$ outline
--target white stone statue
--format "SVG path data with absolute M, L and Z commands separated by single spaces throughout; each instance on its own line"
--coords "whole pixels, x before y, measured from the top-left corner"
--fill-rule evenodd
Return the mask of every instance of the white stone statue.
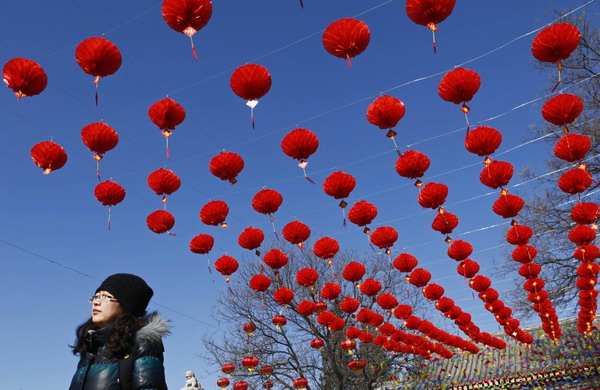
M 202 390 L 202 388 L 200 384 L 196 378 L 194 372 L 190 371 L 186 371 L 185 375 L 186 377 L 186 386 L 180 389 L 183 390 L 189 390 L 193 389 L 198 390 Z

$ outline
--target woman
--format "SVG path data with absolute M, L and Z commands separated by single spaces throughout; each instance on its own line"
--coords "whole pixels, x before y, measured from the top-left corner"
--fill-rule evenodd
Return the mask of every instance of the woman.
M 141 277 L 130 274 L 115 274 L 108 277 L 98 288 L 94 296 L 89 299 L 92 304 L 92 316 L 77 329 L 75 342 L 73 346 L 73 354 L 80 354 L 80 360 L 69 390 L 141 390 L 145 389 L 160 390 L 167 390 L 164 375 L 162 337 L 170 333 L 167 321 L 161 318 L 156 312 L 146 316 L 146 308 L 154 292 Z

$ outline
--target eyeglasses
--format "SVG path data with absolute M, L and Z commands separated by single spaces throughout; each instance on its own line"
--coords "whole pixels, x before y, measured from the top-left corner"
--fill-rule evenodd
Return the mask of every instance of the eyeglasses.
M 107 294 L 101 294 L 90 297 L 89 300 L 88 298 L 89 303 L 93 303 L 96 301 L 101 302 L 99 303 L 110 302 L 118 302 L 114 297 L 106 295 Z

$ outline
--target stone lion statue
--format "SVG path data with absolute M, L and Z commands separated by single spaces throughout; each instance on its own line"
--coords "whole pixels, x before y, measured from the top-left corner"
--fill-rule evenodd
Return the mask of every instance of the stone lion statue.
M 186 371 L 185 375 L 186 377 L 186 385 L 183 389 L 182 387 L 181 390 L 189 390 L 191 389 L 202 390 L 202 388 L 200 384 L 196 378 L 194 372 L 190 371 Z

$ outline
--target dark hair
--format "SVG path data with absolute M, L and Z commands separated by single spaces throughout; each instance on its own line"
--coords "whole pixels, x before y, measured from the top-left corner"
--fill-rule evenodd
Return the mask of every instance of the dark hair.
M 139 318 L 132 314 L 123 312 L 112 325 L 112 331 L 109 335 L 105 345 L 106 349 L 110 352 L 112 356 L 119 358 L 130 353 L 135 341 L 136 332 L 142 327 L 143 323 Z M 86 343 L 86 336 L 89 330 L 96 330 L 100 327 L 93 323 L 91 317 L 76 329 L 76 337 L 74 345 L 69 345 L 74 355 L 85 353 L 87 348 Z

